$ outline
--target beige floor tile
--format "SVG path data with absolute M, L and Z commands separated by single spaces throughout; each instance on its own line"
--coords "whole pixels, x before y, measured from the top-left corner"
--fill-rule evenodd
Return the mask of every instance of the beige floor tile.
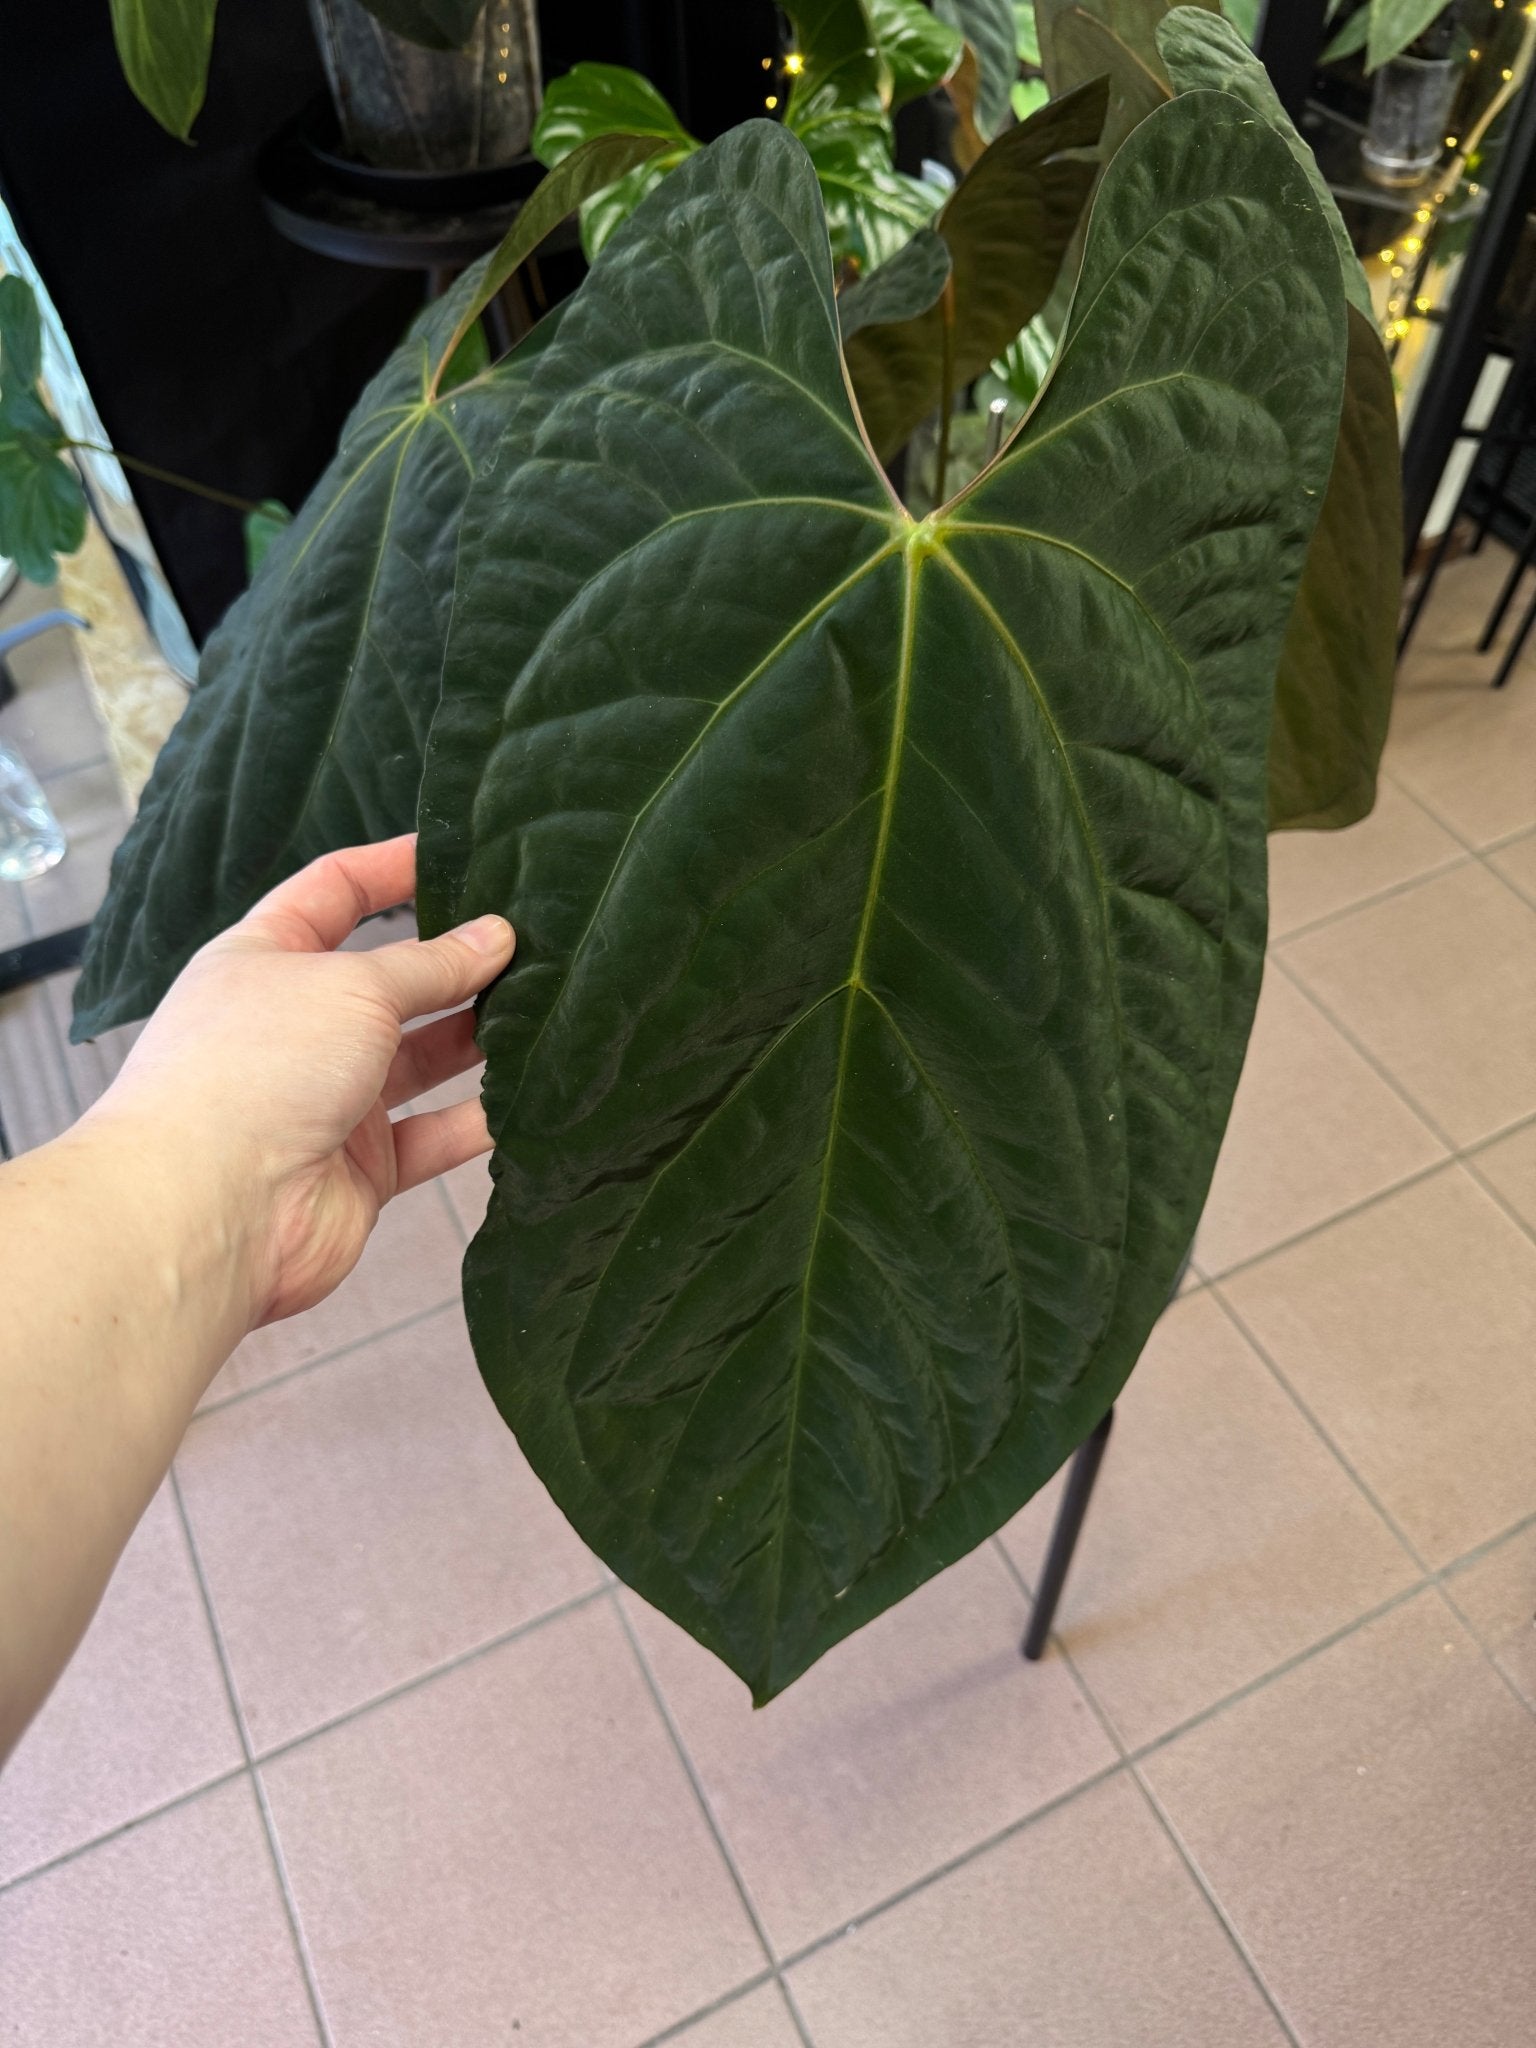
M 1284 2037 L 1235 1951 L 1139 1792 L 1123 1776 L 1084 1794 L 792 1969 L 788 1979 L 818 2048 L 1181 2048 L 1278 2048 Z
M 1401 668 L 1384 768 L 1467 842 L 1481 847 L 1536 823 L 1536 778 L 1530 767 L 1536 755 L 1536 662 L 1527 657 L 1501 692 L 1490 689 L 1499 654 L 1478 655 L 1475 642 L 1510 559 L 1506 550 L 1493 548 L 1453 566 L 1442 578 Z
M 1508 844 L 1489 856 L 1490 864 L 1529 900 L 1536 904 L 1536 833 L 1530 833 Z
M 626 2048 L 718 1997 L 762 1968 L 762 1953 L 611 1606 L 605 1600 L 469 1663 L 290 1752 L 263 1768 L 276 1825 L 337 2048 L 498 2048 L 523 2040 L 543 2048 Z
M 301 1315 L 257 1331 L 245 1341 L 215 1379 L 204 1400 L 207 1406 L 265 1383 L 277 1375 L 393 1327 L 408 1318 L 458 1300 L 463 1243 L 438 1189 L 427 1183 L 386 1205 L 357 1267 L 328 1299 Z
M 241 1764 L 242 1752 L 181 1523 L 168 1487 L 156 1496 L 125 1551 L 86 1638 L 0 1776 L 0 1883 L 58 1857 Z
M 1277 970 L 1266 977 L 1252 1038 L 1216 1173 L 1199 1227 L 1199 1257 L 1203 1270 L 1213 1277 L 1446 1156 L 1446 1148 L 1302 993 Z
M 1149 1741 L 1367 1611 L 1417 1578 L 1414 1566 L 1215 1302 L 1203 1293 L 1178 1304 L 1163 1317 L 1118 1405 L 1115 1428 L 1058 1614 L 1058 1628 L 1084 1679 L 1130 1748 Z M 1027 1583 L 1035 1583 L 1060 1482 L 1003 1535 Z
M 1430 1590 L 1371 1624 L 1147 1759 L 1146 1776 L 1306 2048 L 1506 2048 L 1528 2038 L 1536 1994 L 1536 1727 L 1438 1597 Z
M 1115 1753 L 1064 1665 L 1026 1666 L 1018 1652 L 1026 1614 L 1017 1589 L 992 1547 L 985 1546 L 833 1651 L 764 1711 L 755 1712 L 741 1682 L 658 1613 L 629 1597 L 636 1627 L 770 1938 L 780 1954 L 790 1953 L 1113 1762 Z
M 776 1984 L 768 1984 L 694 2025 L 675 2038 L 675 2048 L 801 2048 L 801 2039 L 786 2009 L 782 1994 Z
M 1468 1146 L 1536 1110 L 1536 912 L 1479 864 L 1451 871 L 1283 945 L 1280 958 L 1364 1044 L 1457 1146 Z
M 211 1791 L 0 1895 L 0 2029 L 7 2040 L 33 2048 L 316 2048 L 317 2032 L 250 1783 L 244 1778 Z
M 1405 882 L 1465 858 L 1465 849 L 1402 790 L 1384 779 L 1371 815 L 1343 832 L 1282 832 L 1271 835 L 1269 850 L 1270 933 L 1273 940 Z
M 1352 1464 L 1432 1565 L 1443 1565 L 1512 1526 L 1532 1508 L 1532 1445 L 1536 1443 L 1536 1375 L 1531 1369 L 1536 1326 L 1536 1246 L 1462 1168 L 1453 1165 L 1223 1282 L 1225 1295 Z
M 1536 1526 L 1527 1525 L 1465 1566 L 1453 1570 L 1446 1582 L 1450 1596 L 1508 1677 L 1536 1711 Z
M 253 1743 L 258 1750 L 282 1742 L 598 1585 L 598 1569 L 528 1468 L 480 1382 L 458 1312 L 452 1309 L 194 1423 L 177 1461 L 185 1502 Z
M 1532 1230 L 1536 1232 L 1536 1120 L 1505 1137 L 1497 1140 L 1472 1155 L 1472 1161 L 1478 1173 L 1484 1177 L 1525 1221 Z

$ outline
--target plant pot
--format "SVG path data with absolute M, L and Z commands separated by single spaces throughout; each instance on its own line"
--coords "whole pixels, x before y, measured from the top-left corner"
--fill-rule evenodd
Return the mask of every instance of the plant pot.
M 1403 55 L 1387 60 L 1376 73 L 1368 124 L 1360 144 L 1365 173 L 1374 183 L 1391 188 L 1415 186 L 1436 166 L 1445 142 L 1445 126 L 1459 80 L 1460 66 L 1453 58 L 1426 58 Z
M 490 0 L 462 51 L 442 52 L 425 49 L 385 28 L 358 0 L 308 0 L 345 146 L 354 157 L 379 166 L 434 173 L 474 170 L 509 163 L 525 152 L 540 100 L 540 67 L 534 0 Z

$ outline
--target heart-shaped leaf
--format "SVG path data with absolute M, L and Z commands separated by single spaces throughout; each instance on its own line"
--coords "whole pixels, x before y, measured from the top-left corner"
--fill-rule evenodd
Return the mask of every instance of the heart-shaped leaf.
M 839 327 L 844 342 L 867 326 L 909 321 L 935 304 L 952 272 L 948 247 L 940 236 L 927 229 L 919 230 L 889 261 L 843 290 L 838 297 Z
M 516 489 L 480 487 L 421 798 L 423 912 L 430 928 L 493 906 L 516 919 L 520 956 L 482 1011 L 496 1188 L 466 1266 L 466 1304 L 483 1373 L 536 1469 L 589 1544 L 769 1698 L 829 1646 L 984 1538 L 1043 1482 L 1105 1411 L 1164 1303 L 1197 1221 L 1245 1044 L 1264 941 L 1264 757 L 1275 663 L 1332 452 L 1342 371 L 1343 299 L 1332 243 L 1285 143 L 1226 95 L 1195 94 L 1149 118 L 1105 175 L 1072 320 L 1051 381 L 1011 449 L 959 501 L 914 525 L 870 461 L 845 394 L 826 234 L 810 165 L 782 129 L 753 123 L 699 153 L 649 199 L 595 265 L 527 388 L 534 433 Z
M 133 825 L 114 858 L 109 893 L 93 925 L 74 1002 L 76 1039 L 148 1014 L 193 952 L 288 874 L 321 852 L 413 828 L 425 739 L 436 700 L 466 492 L 478 458 L 515 417 L 533 362 L 558 328 L 557 310 L 505 361 L 450 387 L 445 373 L 500 281 L 583 196 L 656 146 L 653 138 L 606 137 L 575 152 L 539 186 L 503 243 L 427 313 L 360 399 L 337 455 L 294 522 L 270 538 L 254 581 L 209 642 L 190 704 L 159 756 Z
M 1157 30 L 1177 0 L 1035 0 L 1042 63 L 1053 96 L 1058 96 L 1091 78 L 1106 76 L 1110 79 L 1110 102 L 1099 151 L 1101 160 L 1108 163 L 1137 124 L 1164 103 L 1171 89 L 1157 42 Z M 1194 6 L 1215 12 L 1219 0 L 1191 0 Z
M 662 95 L 638 73 L 623 67 L 584 61 L 546 87 L 543 105 L 530 141 L 534 155 L 551 168 L 561 165 L 579 148 L 615 134 L 655 138 L 658 150 L 593 191 L 581 208 L 582 245 L 590 261 L 654 186 L 699 146 Z
M 182 140 L 187 139 L 205 96 L 217 0 L 110 0 L 114 38 L 123 74 L 136 97 L 165 129 Z
M 976 59 L 977 77 L 973 117 L 983 140 L 991 140 L 1003 125 L 1009 111 L 1011 87 L 1019 75 L 1019 57 L 1013 0 L 935 0 L 935 13 L 960 30 Z
M 937 217 L 936 230 L 949 249 L 953 268 L 952 291 L 916 318 L 866 328 L 848 343 L 847 359 L 862 416 L 877 456 L 888 461 L 940 401 L 947 347 L 952 357 L 952 383 L 961 386 L 984 371 L 1047 301 L 1074 235 L 1095 174 L 1093 164 L 1064 154 L 1089 148 L 1097 141 L 1107 104 L 1102 80 L 1053 102 L 991 144 Z

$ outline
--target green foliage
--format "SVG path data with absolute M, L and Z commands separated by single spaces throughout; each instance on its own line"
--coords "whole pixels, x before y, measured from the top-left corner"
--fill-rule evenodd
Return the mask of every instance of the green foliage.
M 1373 0 L 1356 11 L 1330 41 L 1323 52 L 1323 61 L 1333 61 L 1365 48 L 1366 54 L 1365 70 L 1370 73 L 1406 49 L 1447 10 L 1449 0 Z M 1330 19 L 1337 10 L 1337 4 L 1330 11 Z
M 825 222 L 812 169 L 793 135 L 756 123 L 693 155 L 611 240 L 576 297 L 505 362 L 447 393 L 441 369 L 501 265 L 471 275 L 404 346 L 359 407 L 337 461 L 222 630 L 119 858 L 79 991 L 78 1033 L 141 1013 L 200 940 L 321 847 L 420 824 L 424 928 L 495 906 L 519 925 L 519 963 L 482 1009 L 497 1189 L 467 1267 L 467 1306 L 486 1379 L 553 1495 L 606 1560 L 770 1697 L 827 1647 L 980 1540 L 1042 1483 L 1114 1398 L 1168 1292 L 1197 1220 L 1246 1040 L 1263 947 L 1265 741 L 1279 645 L 1333 450 L 1344 341 L 1338 258 L 1290 149 L 1227 95 L 1189 94 L 1150 117 L 1105 175 L 1056 372 L 1008 452 L 934 519 L 908 520 L 866 450 L 845 384 Z
M 844 344 L 864 328 L 906 322 L 922 314 L 935 304 L 951 274 L 951 259 L 945 239 L 928 229 L 920 229 L 891 259 L 842 291 L 837 302 L 840 333 Z
M 866 327 L 847 344 L 847 362 L 862 416 L 877 456 L 888 461 L 940 401 L 947 359 L 952 390 L 977 377 L 1035 315 L 1050 295 L 1094 178 L 1094 165 L 1068 153 L 1090 148 L 1098 139 L 1107 100 L 1102 81 L 1096 81 L 1046 107 L 990 145 L 938 216 L 935 229 L 949 249 L 953 270 L 952 291 L 914 317 Z
M 701 145 L 684 127 L 664 97 L 639 74 L 624 67 L 589 62 L 579 64 L 547 86 L 541 111 L 531 137 L 532 152 L 546 166 L 559 166 L 578 146 L 615 133 L 652 137 L 660 146 L 656 152 L 588 199 L 581 208 L 582 243 L 590 260 L 655 185 Z
M 81 480 L 67 454 L 69 438 L 48 407 L 40 390 L 42 339 L 39 310 L 31 287 L 15 274 L 0 278 L 0 556 L 13 561 L 24 577 L 41 584 L 53 580 L 58 556 L 73 553 L 85 538 L 87 507 Z
M 948 77 L 958 63 L 966 40 L 951 18 L 929 8 L 925 0 L 864 0 L 871 31 L 890 79 L 889 104 L 893 110 L 928 91 Z
M 262 501 L 245 516 L 243 529 L 248 580 L 254 579 L 273 544 L 292 523 L 294 514 L 280 501 L 269 499 Z
M 1018 78 L 1019 60 L 1014 0 L 935 0 L 936 13 L 959 29 L 974 54 L 978 70 L 975 118 L 982 140 L 991 141 L 999 131 L 1009 110 L 1011 89 Z

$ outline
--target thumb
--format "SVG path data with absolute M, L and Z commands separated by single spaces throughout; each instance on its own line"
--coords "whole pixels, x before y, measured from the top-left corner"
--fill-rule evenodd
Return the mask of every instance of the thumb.
M 455 1007 L 483 989 L 510 962 L 516 941 L 511 925 L 499 915 L 486 915 L 432 940 L 399 942 L 366 955 L 392 1008 L 401 1022 L 426 1013 Z

